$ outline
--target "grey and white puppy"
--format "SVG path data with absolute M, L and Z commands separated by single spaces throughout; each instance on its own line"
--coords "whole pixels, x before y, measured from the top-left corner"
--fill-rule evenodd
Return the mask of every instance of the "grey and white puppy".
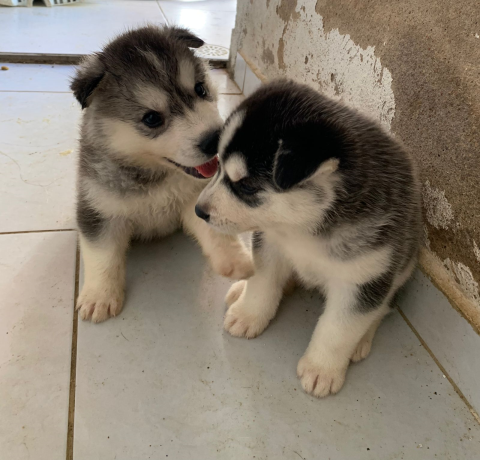
M 321 289 L 326 297 L 326 304 L 305 354 L 299 362 L 297 372 L 305 391 L 319 397 L 338 392 L 343 385 L 349 362 L 362 360 L 369 354 L 374 334 L 382 319 L 389 312 L 393 295 L 407 280 L 415 266 L 421 231 L 421 215 L 419 186 L 413 161 L 401 146 L 375 123 L 339 103 L 327 98 L 308 87 L 288 81 L 279 81 L 265 86 L 246 99 L 227 120 L 219 144 L 220 170 L 199 197 L 196 213 L 214 228 L 232 234 L 254 230 L 253 241 L 255 275 L 247 281 L 240 281 L 232 286 L 226 298 L 229 307 L 223 326 L 234 336 L 251 338 L 260 334 L 274 317 L 286 286 L 292 275 L 307 286 Z
M 186 30 L 173 27 L 146 27 L 120 35 L 99 53 L 87 57 L 78 69 L 71 85 L 74 94 L 85 110 L 81 130 L 78 187 L 77 217 L 80 234 L 80 243 L 85 269 L 84 285 L 77 303 L 82 318 L 98 322 L 121 312 L 124 296 L 126 250 L 132 237 L 139 238 L 161 237 L 182 228 L 198 240 L 217 273 L 237 279 L 245 278 L 252 274 L 251 258 L 237 237 L 220 234 L 195 217 L 194 206 L 199 194 L 217 168 L 217 151 L 219 131 L 223 124 L 216 105 L 217 95 L 210 79 L 207 66 L 188 48 L 198 48 L 204 42 Z

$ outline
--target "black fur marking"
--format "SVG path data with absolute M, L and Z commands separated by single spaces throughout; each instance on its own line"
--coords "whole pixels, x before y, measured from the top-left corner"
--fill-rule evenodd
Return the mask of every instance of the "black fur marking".
M 223 181 L 228 189 L 239 199 L 243 202 L 250 207 L 254 208 L 259 206 L 263 203 L 263 199 L 259 196 L 258 192 L 254 194 L 248 194 L 242 193 L 241 189 L 236 182 L 232 182 L 229 177 L 225 174 L 223 178 Z M 261 191 L 261 189 L 258 190 Z
M 374 310 L 380 306 L 387 296 L 391 288 L 394 275 L 390 270 L 388 272 L 373 280 L 360 286 L 357 296 L 356 310 L 361 313 L 367 313 Z
M 258 232 L 253 232 L 252 237 L 252 249 L 255 251 L 257 251 L 262 248 L 263 244 L 263 232 L 260 232 L 256 231 Z
M 189 30 L 185 28 L 176 27 L 172 27 L 170 32 L 172 37 L 177 40 L 184 42 L 188 47 L 193 48 L 198 48 L 204 45 L 204 41 L 195 35 Z
M 88 239 L 93 240 L 99 237 L 106 225 L 107 221 L 85 198 L 80 197 L 77 204 L 77 223 L 83 235 Z
M 275 184 L 282 190 L 287 190 L 299 184 L 313 175 L 322 163 L 329 159 L 335 158 L 340 160 L 343 156 L 343 147 L 341 137 L 336 133 L 328 128 L 328 123 L 322 120 L 314 120 L 316 121 L 302 123 L 285 130 L 283 134 L 279 148 L 276 155 L 273 174 Z M 319 136 L 321 136 L 321 142 L 319 142 Z M 303 152 L 299 156 L 298 152 Z
M 85 109 L 88 105 L 88 99 L 104 77 L 105 73 L 102 72 L 100 75 L 92 75 L 78 76 L 72 81 L 71 88 L 74 93 L 74 95 L 81 105 L 82 109 Z

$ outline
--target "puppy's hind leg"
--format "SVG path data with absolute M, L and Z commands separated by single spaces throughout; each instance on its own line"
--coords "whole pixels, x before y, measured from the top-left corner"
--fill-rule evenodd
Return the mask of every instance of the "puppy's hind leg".
M 235 235 L 228 235 L 220 233 L 211 228 L 207 223 L 196 216 L 194 210 L 194 202 L 192 206 L 187 206 L 181 220 L 185 231 L 193 236 L 199 243 L 202 248 L 203 252 L 209 259 L 214 271 L 222 276 L 234 279 L 245 279 L 251 277 L 254 272 L 253 262 L 251 256 L 242 241 Z
M 362 286 L 338 282 L 327 286 L 327 297 L 325 310 L 318 322 L 309 345 L 304 355 L 298 363 L 297 373 L 306 392 L 318 397 L 324 397 L 338 392 L 344 384 L 346 374 L 350 359 L 359 360 L 366 356 L 370 350 L 372 340 L 376 330 L 382 319 L 389 311 L 388 303 L 391 297 L 390 292 L 391 286 L 380 278 Z
M 229 308 L 233 303 L 237 301 L 245 288 L 247 280 L 240 280 L 232 285 L 226 296 L 225 301 Z M 283 296 L 288 296 L 292 294 L 297 286 L 296 278 L 292 275 L 285 283 L 283 290 Z
M 372 324 L 362 338 L 355 349 L 351 357 L 351 362 L 358 362 L 366 358 L 370 353 L 373 339 L 377 330 L 379 326 L 382 321 L 383 317 L 380 317 L 372 323 Z
M 80 246 L 84 267 L 84 283 L 75 307 L 80 311 L 80 317 L 84 320 L 90 319 L 94 322 L 100 322 L 119 314 L 123 306 L 125 277 L 125 259 L 130 237 L 130 232 L 124 221 L 113 221 L 101 218 L 97 213 L 94 227 L 82 214 L 82 208 L 78 209 L 78 221 L 80 229 Z M 95 211 L 90 208 L 90 219 Z
M 373 323 L 358 344 L 351 358 L 351 362 L 357 362 L 363 360 L 369 355 L 375 334 L 383 318 L 383 316 Z M 392 286 L 388 294 L 387 299 L 392 299 L 394 294 L 401 286 L 405 284 L 408 279 L 411 275 L 416 265 L 417 260 L 415 253 L 405 266 L 405 267 L 395 278 Z M 364 293 L 369 294 L 368 289 L 364 289 Z M 374 299 L 371 299 L 373 304 L 375 303 Z

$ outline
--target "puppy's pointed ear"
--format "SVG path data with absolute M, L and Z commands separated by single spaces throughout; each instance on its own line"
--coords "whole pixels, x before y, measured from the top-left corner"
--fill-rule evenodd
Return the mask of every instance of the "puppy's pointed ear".
M 77 69 L 74 78 L 73 78 L 70 86 L 76 98 L 84 110 L 90 103 L 92 94 L 99 84 L 105 75 L 105 68 L 98 55 L 91 55 L 86 57 Z
M 279 147 L 276 153 L 273 170 L 273 181 L 282 190 L 287 190 L 319 174 L 330 174 L 337 170 L 342 157 L 342 143 L 338 136 L 329 130 L 316 123 L 297 126 L 288 130 L 279 142 Z
M 204 41 L 192 33 L 192 32 L 185 28 L 176 27 L 172 27 L 170 30 L 171 37 L 186 44 L 190 48 L 198 48 L 204 45 Z

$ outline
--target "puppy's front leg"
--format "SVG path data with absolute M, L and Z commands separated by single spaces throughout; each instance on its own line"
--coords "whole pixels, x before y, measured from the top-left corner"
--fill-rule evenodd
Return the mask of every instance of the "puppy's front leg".
M 269 245 L 261 233 L 255 233 L 253 237 L 253 251 L 256 271 L 254 276 L 247 281 L 239 281 L 232 286 L 226 297 L 226 302 L 230 306 L 225 316 L 224 327 L 231 335 L 240 337 L 253 338 L 261 334 L 275 315 L 282 296 L 284 287 L 291 275 L 291 269 L 289 264 L 281 255 L 274 246 Z
M 125 265 L 126 251 L 129 243 L 130 235 L 123 222 L 117 223 L 103 221 L 100 233 L 93 235 L 81 230 L 80 237 L 80 245 L 84 266 L 84 283 L 78 299 L 76 308 L 80 311 L 80 317 L 84 320 L 90 319 L 94 322 L 100 322 L 119 314 L 123 306 L 125 278 Z
M 380 305 L 364 305 L 365 299 L 369 299 L 368 289 L 374 289 L 368 283 L 360 295 L 362 287 L 341 283 L 327 286 L 327 297 L 325 310 L 318 322 L 309 345 L 304 355 L 298 363 L 297 372 L 305 391 L 317 397 L 324 397 L 338 392 L 343 385 L 350 359 L 357 359 L 357 347 L 364 348 L 363 340 L 371 341 L 376 330 L 382 319 L 389 310 L 388 301 L 384 300 Z M 388 294 L 388 289 L 383 298 L 387 299 Z
M 254 274 L 254 269 L 252 259 L 247 249 L 237 235 L 228 235 L 217 232 L 206 223 L 195 215 L 194 208 L 195 202 L 192 206 L 188 206 L 185 211 L 182 219 L 184 230 L 195 238 L 199 243 L 202 248 L 204 254 L 208 257 L 215 272 L 223 276 L 235 279 L 245 279 L 250 277 Z

